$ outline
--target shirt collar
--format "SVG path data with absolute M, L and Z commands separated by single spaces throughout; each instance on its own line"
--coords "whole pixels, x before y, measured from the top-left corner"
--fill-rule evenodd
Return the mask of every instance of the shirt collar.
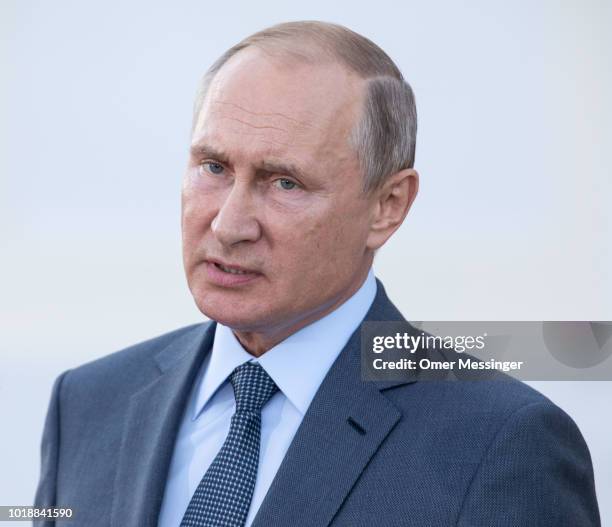
M 371 268 L 366 279 L 358 291 L 334 311 L 294 333 L 258 358 L 254 358 L 241 345 L 230 328 L 217 323 L 212 350 L 203 366 L 203 373 L 191 419 L 195 420 L 220 386 L 225 382 L 233 370 L 238 366 L 249 361 L 259 362 L 283 393 L 302 415 L 305 414 L 313 398 L 329 369 L 365 316 L 375 298 L 377 286 L 373 272 Z

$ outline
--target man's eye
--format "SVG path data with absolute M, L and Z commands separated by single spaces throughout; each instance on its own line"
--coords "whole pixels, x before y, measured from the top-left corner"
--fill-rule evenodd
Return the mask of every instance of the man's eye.
M 297 188 L 297 184 L 293 181 L 289 179 L 283 178 L 279 179 L 276 179 L 274 183 L 279 187 L 284 190 L 292 190 L 296 188 Z
M 212 174 L 217 175 L 221 174 L 224 170 L 224 168 L 221 164 L 213 162 L 205 162 L 201 165 L 203 169 Z

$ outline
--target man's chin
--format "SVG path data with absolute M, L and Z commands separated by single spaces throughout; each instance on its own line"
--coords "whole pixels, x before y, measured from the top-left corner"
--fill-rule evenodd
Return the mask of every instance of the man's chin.
M 223 307 L 212 305 L 208 302 L 199 302 L 196 300 L 198 307 L 204 316 L 235 331 L 252 332 L 256 332 L 261 330 L 269 324 L 269 318 L 260 312 L 256 312 L 255 309 L 249 310 L 246 305 L 231 309 L 226 306 Z M 261 308 L 261 304 L 257 307 Z

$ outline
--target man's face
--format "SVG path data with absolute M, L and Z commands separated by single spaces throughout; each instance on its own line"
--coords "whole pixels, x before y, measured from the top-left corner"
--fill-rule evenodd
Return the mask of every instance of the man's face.
M 182 195 L 183 256 L 188 283 L 199 309 L 207 316 L 239 331 L 270 333 L 298 327 L 321 316 L 348 298 L 359 287 L 371 263 L 372 251 L 366 248 L 374 202 L 362 193 L 362 177 L 356 154 L 349 144 L 349 135 L 361 113 L 363 82 L 336 64 L 318 66 L 280 61 L 269 57 L 255 47 L 238 53 L 219 71 L 210 87 L 194 129 L 189 163 L 184 180 Z

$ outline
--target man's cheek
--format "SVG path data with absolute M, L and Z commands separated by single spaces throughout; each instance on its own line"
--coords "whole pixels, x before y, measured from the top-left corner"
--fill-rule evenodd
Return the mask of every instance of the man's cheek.
M 334 229 L 334 222 L 329 220 L 328 218 L 320 218 L 304 224 L 296 231 L 300 233 L 298 238 L 301 238 L 300 246 L 302 247 L 301 252 L 306 253 L 320 250 L 327 247 L 330 234 Z

